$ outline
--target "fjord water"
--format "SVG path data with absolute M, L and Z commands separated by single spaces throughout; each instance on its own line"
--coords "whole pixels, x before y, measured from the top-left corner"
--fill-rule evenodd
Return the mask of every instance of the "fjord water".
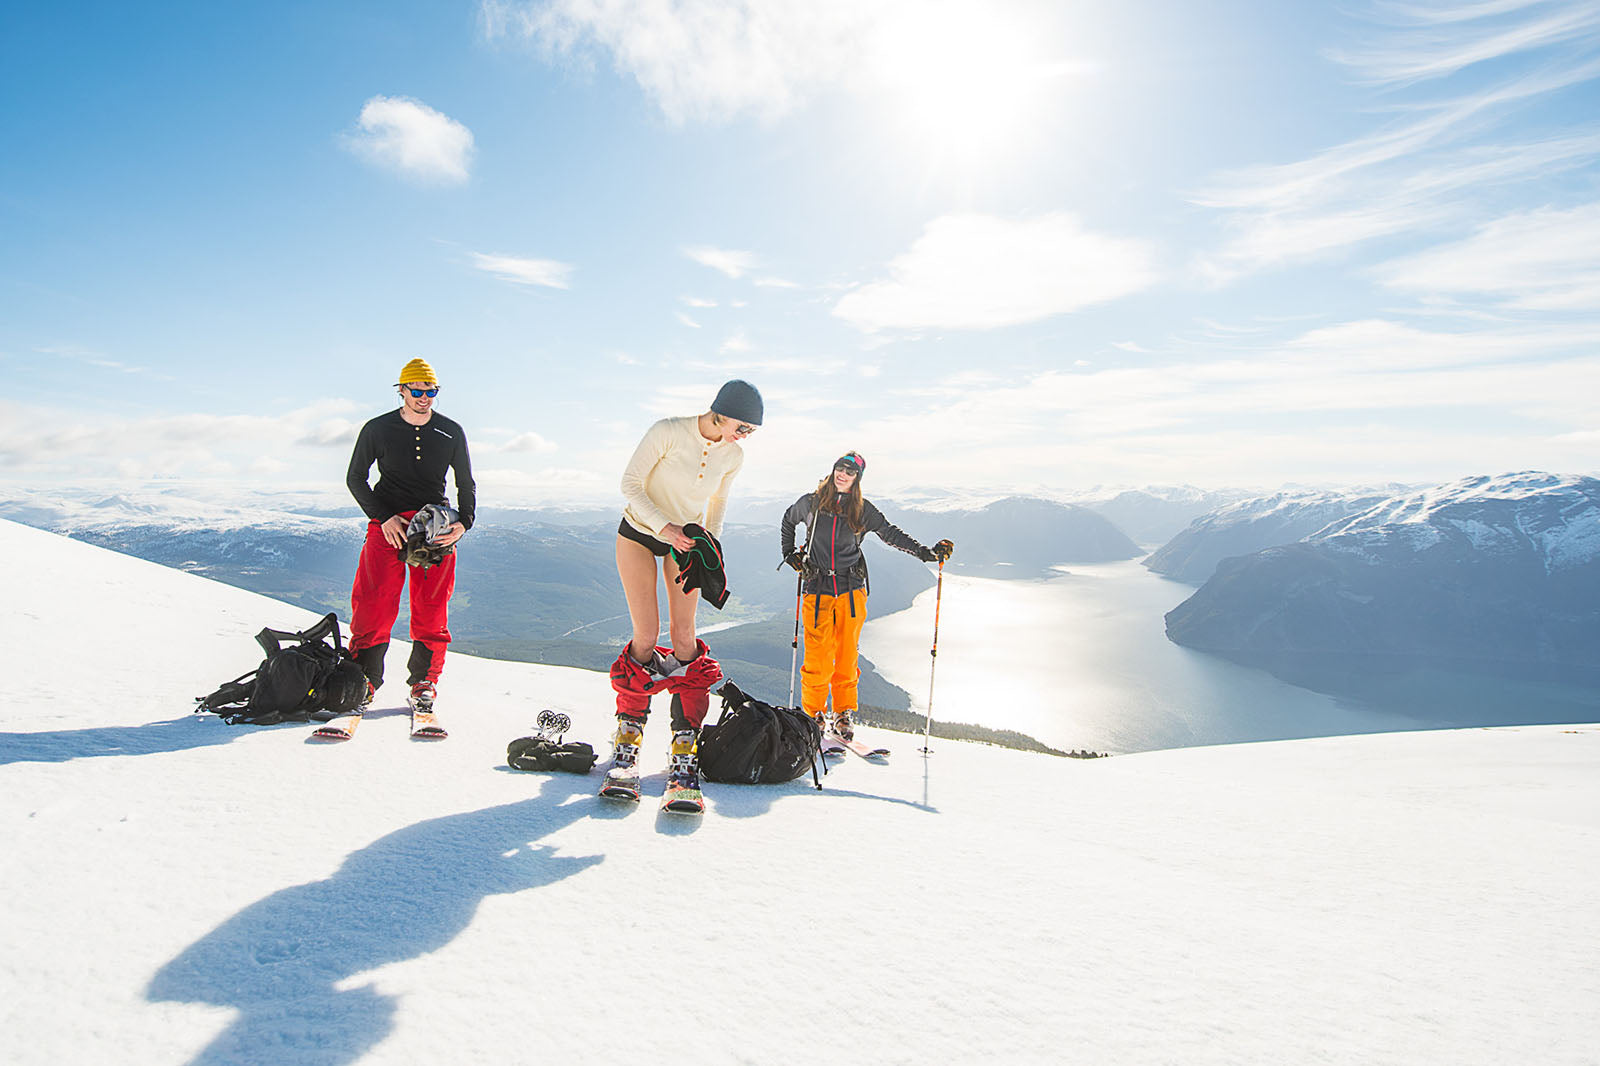
M 1055 748 L 1126 752 L 1187 746 L 1413 729 L 1452 723 L 1425 721 L 1290 685 L 1267 673 L 1175 645 L 1165 637 L 1163 615 L 1194 592 L 1192 587 L 1160 577 L 1134 561 L 1075 567 L 1048 579 L 1018 581 L 945 575 L 933 700 L 934 718 L 1019 730 Z M 935 592 L 921 594 L 909 609 L 866 622 L 860 649 L 884 677 L 911 693 L 913 710 L 927 712 Z

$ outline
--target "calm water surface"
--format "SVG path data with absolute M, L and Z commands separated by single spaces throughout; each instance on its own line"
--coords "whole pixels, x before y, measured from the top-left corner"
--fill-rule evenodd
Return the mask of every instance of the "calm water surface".
M 1021 581 L 945 576 L 933 705 L 935 718 L 1020 730 L 1056 748 L 1124 752 L 1195 745 L 1320 736 L 1439 726 L 1289 685 L 1264 672 L 1183 648 L 1165 638 L 1163 616 L 1194 591 L 1188 586 L 1159 577 L 1135 562 L 1073 568 L 1057 578 Z M 861 650 L 887 679 L 911 692 L 914 710 L 927 712 L 935 594 L 931 589 L 903 611 L 866 622 Z

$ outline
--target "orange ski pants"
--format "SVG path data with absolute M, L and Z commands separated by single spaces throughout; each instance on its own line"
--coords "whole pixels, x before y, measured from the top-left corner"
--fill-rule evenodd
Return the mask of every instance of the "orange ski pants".
M 802 709 L 813 717 L 822 714 L 831 691 L 833 711 L 857 710 L 859 638 L 866 618 L 866 589 L 857 589 L 842 595 L 806 595 L 800 607 L 805 630 L 804 659 L 801 670 Z

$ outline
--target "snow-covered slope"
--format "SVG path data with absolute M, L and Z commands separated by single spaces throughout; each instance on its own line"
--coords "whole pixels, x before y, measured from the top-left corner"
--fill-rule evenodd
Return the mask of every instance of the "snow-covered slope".
M 876 733 L 896 750 L 890 766 L 844 763 L 817 793 L 806 780 L 779 787 L 713 787 L 703 823 L 603 805 L 591 796 L 596 777 L 520 774 L 503 767 L 504 746 L 546 706 L 571 713 L 576 737 L 600 743 L 608 726 L 606 677 L 582 671 L 452 657 L 440 690 L 450 741 L 411 743 L 401 714 L 375 715 L 348 746 L 313 746 L 303 725 L 251 730 L 188 714 L 193 696 L 255 664 L 254 631 L 299 626 L 313 616 L 251 594 L 10 523 L 0 523 L 0 548 L 13 562 L 4 642 L 13 660 L 0 734 L 0 1024 L 7 1064 L 132 1063 L 785 1063 L 1593 1063 L 1600 981 L 1591 956 L 1600 928 L 1591 888 L 1600 860 L 1600 726 L 1418 733 L 1164 752 L 1084 762 L 943 742 L 924 760 L 913 737 Z M 662 780 L 664 722 L 647 734 L 647 770 Z

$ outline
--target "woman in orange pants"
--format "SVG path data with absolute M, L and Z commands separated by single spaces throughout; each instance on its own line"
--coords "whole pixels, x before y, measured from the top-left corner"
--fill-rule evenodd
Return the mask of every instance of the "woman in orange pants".
M 879 510 L 862 496 L 860 485 L 866 463 L 857 452 L 849 452 L 836 461 L 830 476 L 820 481 L 816 490 L 800 497 L 783 515 L 780 534 L 784 560 L 803 575 L 802 617 L 805 628 L 805 656 L 802 671 L 802 709 L 846 741 L 853 739 L 852 713 L 857 709 L 859 635 L 866 619 L 867 573 L 861 547 L 865 534 L 872 533 L 891 546 L 929 562 L 947 559 L 954 547 L 948 539 L 929 549 L 888 521 Z M 795 548 L 795 528 L 803 523 L 807 528 L 807 549 L 803 552 Z M 831 718 L 824 714 L 830 694 L 832 698 Z

